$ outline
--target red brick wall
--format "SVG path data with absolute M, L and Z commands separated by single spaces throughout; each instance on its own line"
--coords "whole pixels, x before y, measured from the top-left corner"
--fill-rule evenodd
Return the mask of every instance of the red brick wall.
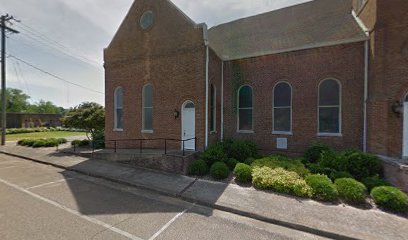
M 288 137 L 288 153 L 300 154 L 314 141 L 326 143 L 338 149 L 362 147 L 363 111 L 364 57 L 364 43 L 355 43 L 353 44 L 342 45 L 278 54 L 230 62 L 225 62 L 225 136 L 253 140 L 264 150 L 271 152 L 276 151 L 276 137 Z M 318 88 L 319 83 L 326 78 L 336 78 L 342 83 L 342 137 L 318 137 L 317 114 Z M 272 93 L 274 85 L 278 82 L 283 80 L 289 82 L 292 86 L 293 104 L 292 108 L 293 114 L 293 136 L 272 134 Z M 237 133 L 237 127 L 236 106 L 233 102 L 233 98 L 236 98 L 236 89 L 239 85 L 232 80 L 232 64 L 237 64 L 241 72 L 242 84 L 247 84 L 253 87 L 254 103 L 253 115 L 254 119 L 254 133 Z
M 395 0 L 391 1 L 381 0 L 370 0 L 366 7 L 360 14 L 361 19 L 372 29 L 371 37 L 369 93 L 368 110 L 368 145 L 369 151 L 379 154 L 395 157 L 401 157 L 402 153 L 402 144 L 403 116 L 399 117 L 391 111 L 391 105 L 396 101 L 402 101 L 408 90 L 408 17 L 407 11 L 408 7 L 408 1 L 404 0 Z
M 196 135 L 200 149 L 203 149 L 204 143 L 205 103 L 205 48 L 203 38 L 202 28 L 196 26 L 165 0 L 159 1 L 136 1 L 129 12 L 109 47 L 105 50 L 106 124 L 105 133 L 108 146 L 112 146 L 111 140 L 126 139 L 181 138 L 181 114 L 179 118 L 175 119 L 173 113 L 175 109 L 181 113 L 181 105 L 187 100 L 192 100 L 196 107 Z M 153 84 L 153 126 L 154 132 L 150 134 L 142 133 L 142 87 L 148 83 Z M 124 132 L 113 131 L 114 125 L 114 90 L 119 86 L 124 88 Z M 155 21 L 152 27 L 144 32 L 139 26 L 139 19 L 145 10 L 153 10 L 155 17 Z M 150 145 L 150 147 L 164 147 L 163 142 L 155 141 L 156 145 Z M 134 141 L 133 145 L 129 143 L 122 143 L 128 147 L 138 147 L 138 143 Z M 172 146 L 179 148 L 179 143 Z
M 220 141 L 221 127 L 221 95 L 222 97 L 221 88 L 221 80 L 222 66 L 222 62 L 214 52 L 210 48 L 209 77 L 209 117 L 208 121 L 209 131 L 209 144 L 213 144 Z M 212 113 L 210 107 L 211 89 L 210 87 L 212 83 L 215 86 L 216 90 L 216 131 L 212 132 L 210 128 L 211 117 Z

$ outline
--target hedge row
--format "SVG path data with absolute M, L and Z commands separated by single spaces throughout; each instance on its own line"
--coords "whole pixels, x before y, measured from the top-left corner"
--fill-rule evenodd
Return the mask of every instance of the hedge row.
M 57 131 L 76 132 L 84 132 L 84 130 L 71 128 L 53 127 L 45 128 L 47 127 L 40 127 L 38 128 L 12 128 L 6 129 L 6 134 L 12 135 L 13 134 L 33 133 L 36 132 L 53 132 Z
M 57 146 L 61 144 L 67 143 L 67 140 L 63 138 L 57 138 L 59 139 L 54 138 L 50 138 L 48 139 L 23 139 L 18 141 L 17 144 L 21 146 L 26 146 L 36 148 L 49 147 L 53 147 Z

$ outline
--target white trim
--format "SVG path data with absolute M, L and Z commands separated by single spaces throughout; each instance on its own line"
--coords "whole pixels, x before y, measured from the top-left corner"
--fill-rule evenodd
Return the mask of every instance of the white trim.
M 333 136 L 337 137 L 342 136 L 342 85 L 340 81 L 338 79 L 334 78 L 326 78 L 322 80 L 321 80 L 318 86 L 318 90 L 317 109 L 317 136 Z M 338 107 L 339 109 L 339 132 L 337 133 L 324 133 L 320 132 L 320 108 L 329 108 L 332 107 Z M 328 105 L 320 106 L 320 88 L 322 83 L 329 80 L 333 80 L 336 81 L 339 85 L 339 105 Z
M 204 44 L 206 48 L 206 53 L 205 72 L 205 150 L 208 146 L 209 130 L 208 123 L 208 119 L 209 111 L 208 113 L 209 95 L 209 50 L 208 31 L 207 25 L 204 23 L 199 25 L 202 26 L 203 32 L 203 38 Z
M 115 88 L 114 93 L 114 127 L 114 131 L 123 131 L 123 119 L 124 111 L 123 112 L 124 105 L 123 107 L 124 99 L 124 94 L 123 87 L 119 86 Z M 118 128 L 117 110 L 119 109 L 122 109 L 122 128 Z M 120 108 L 117 107 L 118 103 L 117 102 L 117 92 L 120 90 L 122 90 L 122 107 Z
M 183 117 L 185 106 L 189 103 L 193 104 L 194 106 L 194 137 L 196 137 L 197 136 L 196 131 L 196 108 L 197 110 L 195 103 L 191 100 L 187 100 L 185 101 L 184 101 L 181 107 L 181 139 L 184 139 L 184 132 Z M 180 149 L 182 150 L 183 148 L 183 144 L 181 143 Z M 194 146 L 195 145 L 198 143 L 194 142 Z M 190 149 L 186 148 L 184 149 L 188 150 Z
M 279 131 L 272 131 L 272 134 L 277 135 L 285 135 L 292 136 L 293 134 L 293 132 L 289 132 Z
M 274 86 L 272 92 L 272 134 L 276 134 L 293 135 L 293 89 L 290 83 L 286 81 L 278 81 Z M 280 108 L 290 108 L 290 131 L 286 132 L 287 131 L 275 131 L 275 118 L 274 120 L 275 113 L 275 109 L 279 109 Z M 277 85 L 281 84 L 283 83 L 287 84 L 290 88 L 290 106 L 288 107 L 275 107 L 275 101 L 274 103 L 275 97 L 275 89 Z
M 148 83 L 144 85 L 142 89 L 142 133 L 153 133 L 154 128 L 153 127 L 153 119 L 154 101 L 154 96 L 153 98 L 154 93 L 154 89 L 152 84 L 150 83 Z M 152 111 L 152 121 L 151 126 L 152 124 L 152 129 L 146 129 L 145 126 L 145 109 L 151 109 Z M 152 106 L 150 107 L 145 107 L 145 90 L 149 85 L 152 89 L 152 94 L 151 98 Z
M 154 130 L 141 130 L 141 133 L 148 134 L 153 134 L 154 132 Z
M 251 58 L 276 54 L 291 52 L 306 50 L 332 46 L 362 42 L 366 41 L 368 37 L 356 37 L 358 38 L 354 38 L 345 40 L 333 41 L 317 44 L 310 44 L 299 47 L 290 48 L 286 49 L 279 50 L 263 51 L 258 53 L 248 54 L 233 58 L 228 56 L 222 55 L 220 56 L 221 60 L 226 61 L 230 61 L 248 58 Z
M 343 137 L 343 134 L 341 133 L 318 133 L 317 136 L 320 137 Z
M 238 88 L 237 95 L 237 132 L 240 133 L 254 133 L 254 116 L 253 118 L 254 112 L 254 94 L 253 87 L 247 84 L 244 84 Z M 240 109 L 247 110 L 251 109 L 252 111 L 251 117 L 252 121 L 251 120 L 252 127 L 251 125 L 251 130 L 242 130 L 239 128 L 240 124 L 239 113 Z M 250 108 L 240 108 L 239 104 L 240 90 L 244 87 L 249 87 L 251 90 L 252 103 L 252 107 Z
M 220 133 L 221 142 L 223 142 L 224 138 L 224 61 L 222 61 L 221 72 L 221 135 Z
M 355 19 L 358 24 L 362 30 L 363 30 L 367 37 L 369 37 L 369 30 L 364 23 L 357 15 L 357 14 L 353 9 L 352 11 L 352 15 Z M 367 38 L 366 41 L 368 40 Z
M 210 103 L 211 115 L 211 120 L 213 125 L 213 129 L 210 129 L 210 133 L 218 132 L 217 131 L 217 111 L 217 93 L 215 84 L 211 84 L 211 99 L 210 101 L 214 103 L 213 109 L 211 109 L 211 105 Z
M 252 130 L 237 130 L 237 133 L 244 134 L 253 134 L 256 133 Z

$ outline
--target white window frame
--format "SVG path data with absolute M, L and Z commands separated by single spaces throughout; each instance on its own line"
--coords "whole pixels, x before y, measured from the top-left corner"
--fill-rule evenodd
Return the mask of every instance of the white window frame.
M 317 136 L 326 137 L 324 136 L 331 137 L 341 137 L 343 136 L 342 131 L 342 90 L 343 88 L 341 83 L 338 79 L 334 78 L 327 78 L 319 82 L 318 89 L 317 110 Z M 323 108 L 338 107 L 339 109 L 339 132 L 337 133 L 324 133 L 320 132 L 320 110 L 321 106 Z M 328 105 L 320 106 L 320 89 L 323 82 L 331 80 L 336 81 L 339 86 L 339 105 Z
M 117 110 L 120 109 L 122 109 L 122 119 L 124 114 L 123 108 L 124 102 L 124 94 L 123 87 L 119 86 L 120 87 L 116 87 L 114 93 L 114 129 L 112 130 L 117 131 L 123 131 L 123 126 L 124 122 L 122 120 L 122 128 L 118 128 L 118 121 Z M 117 94 L 119 90 L 122 90 L 122 107 L 120 108 L 118 106 L 117 98 Z
M 142 131 L 140 132 L 145 133 L 154 133 L 153 126 L 153 112 L 154 106 L 153 108 L 154 103 L 153 101 L 154 89 L 152 84 L 148 83 L 149 84 L 145 84 L 142 89 Z M 145 126 L 145 109 L 151 109 L 152 111 L 152 129 L 146 129 Z M 152 106 L 150 107 L 145 107 L 145 90 L 149 85 L 152 89 Z
M 217 100 L 217 93 L 215 84 L 214 84 L 209 85 L 213 88 L 210 89 L 214 91 L 211 91 L 211 97 L 212 97 L 211 101 L 213 101 L 214 106 L 213 107 L 213 108 L 209 110 L 211 110 L 211 117 L 210 121 L 212 121 L 213 127 L 213 129 L 210 129 L 210 133 L 216 133 L 217 131 L 217 124 L 216 126 L 217 120 Z M 210 108 L 211 108 L 211 103 L 210 104 Z
M 240 133 L 254 133 L 254 94 L 253 87 L 249 85 L 242 85 L 242 86 L 238 88 L 237 95 L 237 132 Z M 240 104 L 239 98 L 240 96 L 240 90 L 244 87 L 248 87 L 251 89 L 252 103 L 252 107 L 250 108 L 240 108 L 239 104 Z M 252 123 L 251 130 L 240 130 L 239 125 L 240 127 L 240 122 L 239 113 L 241 109 L 244 110 L 252 110 L 251 120 Z
M 289 82 L 285 81 L 279 81 L 274 85 L 272 93 L 272 120 L 273 124 L 272 129 L 272 134 L 283 135 L 293 135 L 293 90 L 292 86 Z M 289 107 L 275 107 L 275 101 L 274 103 L 275 97 L 275 90 L 276 86 L 283 83 L 286 84 L 290 87 L 290 107 L 289 105 L 290 111 L 290 130 L 289 132 L 283 131 L 275 131 L 275 118 L 274 120 L 275 113 L 275 109 L 280 109 L 287 108 Z

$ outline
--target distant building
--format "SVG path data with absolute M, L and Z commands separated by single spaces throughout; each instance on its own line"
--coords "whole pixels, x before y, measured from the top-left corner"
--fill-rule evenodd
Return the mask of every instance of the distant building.
M 408 0 L 317 0 L 219 25 L 207 30 L 206 24 L 196 24 L 169 0 L 141 0 L 134 3 L 112 41 L 104 53 L 106 77 L 106 138 L 108 147 L 112 140 L 128 139 L 183 138 L 197 137 L 197 148 L 202 151 L 209 144 L 227 138 L 253 139 L 264 151 L 300 154 L 314 141 L 326 143 L 337 149 L 356 148 L 392 157 L 408 157 Z M 194 148 L 194 142 L 188 142 L 185 148 Z
M 62 118 L 62 115 L 58 114 L 46 114 L 18 113 L 7 113 L 7 120 L 6 122 L 7 128 L 22 128 L 45 127 L 60 127 L 61 123 L 60 119 Z M 0 118 L 0 122 L 1 124 L 1 120 Z

